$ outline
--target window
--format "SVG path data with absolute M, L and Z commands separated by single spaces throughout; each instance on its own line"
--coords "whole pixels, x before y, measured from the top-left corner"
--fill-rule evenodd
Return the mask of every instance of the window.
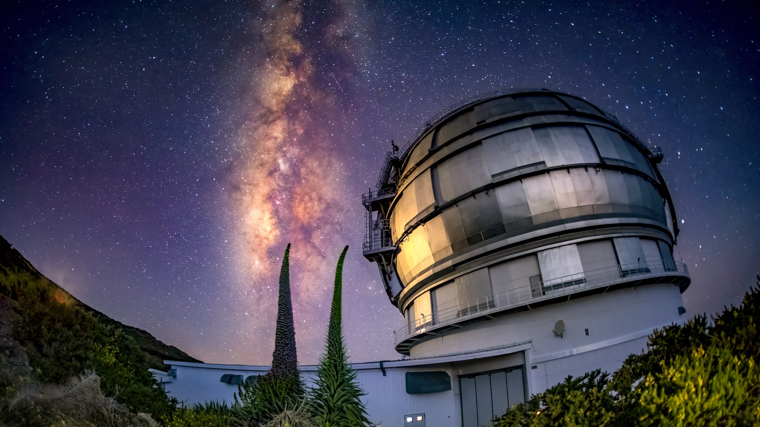
M 238 385 L 243 383 L 243 375 L 225 374 L 221 376 L 220 381 L 221 382 L 233 385 Z
M 405 376 L 406 384 L 406 392 L 409 394 L 423 394 L 434 393 L 451 390 L 451 382 L 449 374 L 443 371 L 433 371 L 429 372 L 406 372 Z

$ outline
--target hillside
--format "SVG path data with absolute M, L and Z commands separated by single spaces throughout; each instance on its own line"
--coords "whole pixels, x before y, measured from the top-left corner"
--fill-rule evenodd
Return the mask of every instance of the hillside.
M 61 425 L 146 425 L 139 417 L 148 415 L 155 420 L 164 420 L 176 410 L 176 401 L 157 386 L 148 368 L 165 370 L 164 359 L 199 362 L 175 347 L 164 344 L 146 331 L 125 325 L 86 305 L 43 275 L 4 239 L 0 236 L 0 425 L 38 426 Z M 81 396 L 66 403 L 58 398 L 63 394 L 72 396 L 75 388 Z M 94 421 L 106 415 L 112 419 L 108 422 Z M 37 420 L 30 424 L 26 420 Z
M 172 360 L 194 362 L 200 362 L 174 346 L 168 345 L 153 337 L 149 332 L 123 324 L 88 306 L 40 273 L 36 268 L 15 249 L 9 243 L 4 237 L 0 235 L 0 274 L 4 271 L 27 272 L 36 279 L 44 281 L 56 289 L 56 293 L 61 293 L 71 300 L 72 304 L 91 314 L 100 322 L 117 328 L 127 335 L 133 338 L 145 355 L 151 368 L 164 369 L 163 360 Z

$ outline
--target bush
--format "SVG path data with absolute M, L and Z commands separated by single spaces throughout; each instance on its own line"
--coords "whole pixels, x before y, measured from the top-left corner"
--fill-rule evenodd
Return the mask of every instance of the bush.
M 196 408 L 190 409 L 178 409 L 175 413 L 164 419 L 166 427 L 226 427 L 231 425 L 231 417 L 226 417 L 215 412 Z
M 757 284 L 744 297 L 740 307 L 726 308 L 709 323 L 706 316 L 697 316 L 683 325 L 672 325 L 656 331 L 649 337 L 648 352 L 628 357 L 621 368 L 609 380 L 606 374 L 595 371 L 575 379 L 569 377 L 562 383 L 534 396 L 527 402 L 507 411 L 505 415 L 496 420 L 496 427 L 519 426 L 567 426 L 604 425 L 625 427 L 664 425 L 684 427 L 691 426 L 739 426 L 760 425 L 760 370 L 757 366 L 760 343 L 757 321 L 760 310 L 760 275 Z
M 90 313 L 81 308 L 78 302 L 51 282 L 26 272 L 13 271 L 3 273 L 0 269 L 0 293 L 14 301 L 13 338 L 28 356 L 32 380 L 44 384 L 66 384 L 70 378 L 79 376 L 88 371 L 95 371 L 99 376 L 98 382 L 106 396 L 114 397 L 118 402 L 135 412 L 147 412 L 157 419 L 162 419 L 174 410 L 175 404 L 156 384 L 149 372 L 145 355 L 132 338 L 115 327 L 101 323 Z M 2 380 L 0 385 L 8 387 L 6 380 Z
M 647 375 L 640 388 L 639 393 L 642 412 L 639 425 L 644 426 L 666 425 L 675 427 L 696 426 L 725 426 L 760 425 L 760 401 L 757 397 L 757 390 L 760 385 L 760 371 L 752 358 L 734 355 L 731 349 L 718 346 L 711 346 L 705 351 L 700 347 L 693 350 L 690 356 L 678 356 L 658 373 Z
M 308 400 L 302 400 L 299 402 L 290 406 L 272 418 L 264 427 L 317 427 L 310 410 Z
M 34 427 L 63 426 L 67 425 L 82 426 L 114 427 L 121 426 L 131 427 L 148 426 L 159 426 L 149 415 L 143 414 L 136 415 L 113 398 L 104 396 L 100 387 L 100 379 L 96 374 L 88 373 L 63 385 L 42 385 L 36 382 L 29 383 L 0 408 L 0 425 L 12 425 L 22 427 Z
M 234 396 L 235 404 L 232 409 L 238 419 L 265 424 L 281 413 L 299 405 L 303 400 L 297 393 L 300 387 L 300 382 L 296 383 L 291 377 L 281 378 L 268 374 L 259 377 L 256 382 L 241 384 L 238 389 L 238 393 Z

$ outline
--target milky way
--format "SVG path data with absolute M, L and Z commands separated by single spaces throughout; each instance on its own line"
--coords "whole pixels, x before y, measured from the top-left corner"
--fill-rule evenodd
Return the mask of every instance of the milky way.
M 237 290 L 250 297 L 246 301 L 257 313 L 255 325 L 261 335 L 271 324 L 276 308 L 274 286 L 285 242 L 292 242 L 291 264 L 295 272 L 293 284 L 295 314 L 304 324 L 313 325 L 319 304 L 325 302 L 340 247 L 347 242 L 341 224 L 351 199 L 345 198 L 345 151 L 340 148 L 346 136 L 331 133 L 325 124 L 340 116 L 334 90 L 325 90 L 320 80 L 327 78 L 315 63 L 315 51 L 302 43 L 296 34 L 304 19 L 301 1 L 267 3 L 253 28 L 261 47 L 255 62 L 258 66 L 251 71 L 250 113 L 236 140 L 242 156 L 235 164 L 235 181 L 233 227 L 239 230 L 238 256 L 234 257 L 234 266 L 243 276 Z M 320 52 L 327 52 L 343 63 L 337 65 L 345 72 L 351 69 L 343 59 L 346 46 L 336 28 L 345 28 L 345 11 L 341 6 L 322 35 Z M 308 333 L 299 336 L 310 349 L 319 343 L 319 335 Z M 310 332 L 312 328 L 302 327 L 300 332 Z
M 124 323 L 138 327 L 206 362 L 265 364 L 271 363 L 278 272 L 284 248 L 291 242 L 291 279 L 300 363 L 315 363 L 323 350 L 335 264 L 343 245 L 350 245 L 344 272 L 344 332 L 352 361 L 394 359 L 392 331 L 404 320 L 383 292 L 376 267 L 362 258 L 363 224 L 361 194 L 374 184 L 391 139 L 401 146 L 428 119 L 455 102 L 480 93 L 515 87 L 543 87 L 582 96 L 616 116 L 646 143 L 662 148 L 665 158 L 660 168 L 672 194 L 681 229 L 674 255 L 688 264 L 693 283 L 683 296 L 687 314 L 713 313 L 740 300 L 760 268 L 760 151 L 756 129 L 760 119 L 760 30 L 758 2 L 511 2 L 335 1 L 111 2 L 86 0 L 52 4 L 23 2 L 2 4 L 0 31 L 0 233 L 43 272 L 88 305 Z

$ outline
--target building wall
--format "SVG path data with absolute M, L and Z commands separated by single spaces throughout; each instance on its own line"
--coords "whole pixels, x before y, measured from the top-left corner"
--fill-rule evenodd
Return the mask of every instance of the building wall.
M 531 379 L 530 394 L 537 393 L 561 381 L 568 375 L 578 376 L 594 369 L 601 368 L 611 372 L 619 368 L 630 353 L 639 353 L 645 349 L 646 337 L 656 328 L 684 321 L 677 308 L 683 305 L 679 288 L 671 284 L 659 284 L 622 289 L 611 292 L 582 297 L 464 326 L 446 334 L 417 344 L 411 348 L 412 359 L 459 352 L 474 351 L 515 342 L 531 341 L 532 348 L 528 355 L 527 364 L 538 368 L 527 371 Z M 558 320 L 563 320 L 565 328 L 562 338 L 555 336 L 553 330 Z
M 631 354 L 638 354 L 646 350 L 647 336 L 643 336 L 632 340 L 570 356 L 537 363 L 531 363 L 528 368 L 529 385 L 532 393 L 539 393 L 563 381 L 570 375 L 577 377 L 591 371 L 598 369 L 608 373 L 612 373 L 621 367 L 625 359 Z
M 371 421 L 382 427 L 405 427 L 404 416 L 414 414 L 424 414 L 427 427 L 457 427 L 462 425 L 459 383 L 459 376 L 520 366 L 524 369 L 525 358 L 523 352 L 515 349 L 515 353 L 473 360 L 478 355 L 461 355 L 456 361 L 443 363 L 431 363 L 427 361 L 389 361 L 384 375 L 377 362 L 354 365 L 360 387 L 367 393 L 362 399 L 366 406 Z M 223 374 L 244 375 L 259 375 L 267 372 L 269 367 L 261 366 L 196 364 L 180 362 L 169 362 L 176 371 L 176 378 L 160 377 L 171 382 L 164 383 L 165 390 L 187 407 L 208 401 L 233 402 L 233 394 L 237 392 L 237 386 L 221 383 L 220 379 Z M 452 390 L 427 394 L 407 394 L 406 389 L 406 372 L 444 371 L 450 375 Z M 311 386 L 316 373 L 316 366 L 301 366 L 301 374 L 307 386 Z
M 238 390 L 237 385 L 232 385 L 220 382 L 222 374 L 244 375 L 244 379 L 250 375 L 264 375 L 270 367 L 258 366 L 232 365 L 186 364 L 171 362 L 172 368 L 176 369 L 176 378 L 161 378 L 162 381 L 168 381 L 163 386 L 168 395 L 178 399 L 180 403 L 188 407 L 198 404 L 212 401 L 225 402 L 229 404 L 234 402 L 233 396 Z
M 606 341 L 629 334 L 652 329 L 675 322 L 682 322 L 677 308 L 683 305 L 681 295 L 677 286 L 670 284 L 660 284 L 620 289 L 613 292 L 591 295 L 507 315 L 464 326 L 441 336 L 416 344 L 411 350 L 411 358 L 429 357 L 460 352 L 474 351 L 515 342 L 531 341 L 535 355 L 544 355 Z M 558 320 L 564 320 L 566 330 L 563 338 L 556 337 L 552 331 Z M 589 328 L 589 336 L 585 335 L 585 328 Z

